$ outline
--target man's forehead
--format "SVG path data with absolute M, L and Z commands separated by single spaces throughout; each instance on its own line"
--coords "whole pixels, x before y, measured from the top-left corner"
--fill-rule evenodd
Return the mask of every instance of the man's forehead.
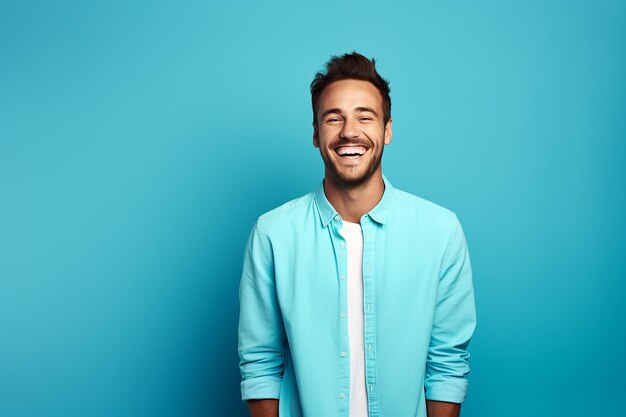
M 340 108 L 346 110 L 354 110 L 365 107 L 382 106 L 382 96 L 376 87 L 371 83 L 367 81 L 355 80 L 342 80 L 331 83 L 325 88 L 320 97 L 320 110 L 323 108 Z

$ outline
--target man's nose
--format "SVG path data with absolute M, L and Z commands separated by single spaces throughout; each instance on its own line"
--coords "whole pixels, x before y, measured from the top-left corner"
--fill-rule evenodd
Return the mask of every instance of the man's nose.
M 351 118 L 346 118 L 343 125 L 341 130 L 340 135 L 343 138 L 349 139 L 354 138 L 359 136 L 360 132 L 357 125 L 355 120 Z

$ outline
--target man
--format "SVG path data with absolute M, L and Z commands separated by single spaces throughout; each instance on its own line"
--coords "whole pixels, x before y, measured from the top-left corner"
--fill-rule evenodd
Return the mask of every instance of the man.
M 313 143 L 319 150 L 325 165 L 324 180 L 317 191 L 287 203 L 259 217 L 247 243 L 240 289 L 239 347 L 242 397 L 247 403 L 252 417 L 446 417 L 457 416 L 466 394 L 469 355 L 466 349 L 476 324 L 470 262 L 463 231 L 453 212 L 395 188 L 382 174 L 381 163 L 384 146 L 392 142 L 391 103 L 388 84 L 376 71 L 375 61 L 354 53 L 332 58 L 311 83 L 313 114 Z

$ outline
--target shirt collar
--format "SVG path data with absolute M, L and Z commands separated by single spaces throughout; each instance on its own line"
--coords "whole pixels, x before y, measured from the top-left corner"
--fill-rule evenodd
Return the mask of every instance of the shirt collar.
M 382 176 L 385 187 L 385 189 L 382 197 L 378 204 L 371 210 L 367 213 L 375 222 L 382 224 L 386 223 L 393 198 L 394 188 L 387 178 L 383 174 Z M 326 227 L 331 220 L 338 214 L 334 207 L 329 202 L 325 195 L 324 188 L 324 183 L 323 180 L 315 193 L 315 199 L 318 210 L 323 226 Z

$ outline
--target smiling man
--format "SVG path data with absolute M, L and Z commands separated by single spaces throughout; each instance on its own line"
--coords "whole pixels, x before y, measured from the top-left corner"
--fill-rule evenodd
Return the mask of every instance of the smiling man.
M 240 288 L 239 349 L 242 399 L 246 401 L 252 417 L 457 417 L 466 394 L 469 369 L 467 348 L 475 326 L 475 310 L 470 261 L 463 230 L 454 212 L 393 187 L 380 168 L 384 147 L 392 142 L 391 103 L 388 84 L 376 71 L 375 61 L 354 53 L 332 58 L 311 83 L 313 115 L 313 145 L 318 148 L 325 165 L 324 179 L 316 191 L 291 201 L 259 217 L 247 242 Z

